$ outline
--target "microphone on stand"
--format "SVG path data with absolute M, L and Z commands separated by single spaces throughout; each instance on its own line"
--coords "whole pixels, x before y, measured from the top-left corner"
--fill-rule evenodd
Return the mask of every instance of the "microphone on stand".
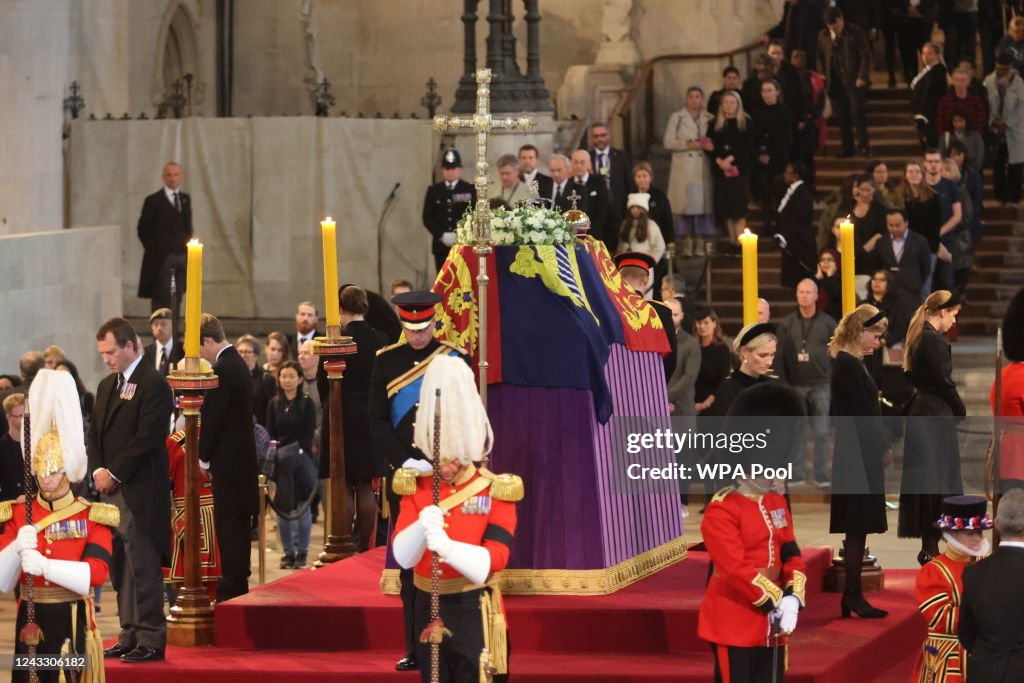
M 386 199 L 383 205 L 377 227 L 377 263 L 378 269 L 379 291 L 383 296 L 384 292 L 383 267 L 382 259 L 383 247 L 384 220 L 391 206 L 395 199 L 401 183 L 397 181 Z

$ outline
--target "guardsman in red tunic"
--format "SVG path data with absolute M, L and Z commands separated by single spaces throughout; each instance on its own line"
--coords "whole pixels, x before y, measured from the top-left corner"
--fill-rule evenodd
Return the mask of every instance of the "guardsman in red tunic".
M 772 468 L 782 467 L 793 450 L 794 436 L 802 431 L 800 398 L 792 389 L 775 381 L 749 387 L 736 398 L 726 421 L 725 431 L 749 429 L 756 421 L 739 422 L 737 418 L 759 416 L 759 429 L 766 429 L 766 416 L 778 416 L 771 423 L 767 447 L 735 456 L 735 461 L 746 468 L 735 484 L 718 492 L 707 506 L 701 528 L 713 569 L 699 613 L 698 635 L 713 645 L 716 683 L 765 683 L 784 680 L 786 639 L 795 629 L 799 610 L 805 605 L 806 569 L 794 533 L 793 522 L 784 494 L 786 484 L 782 478 L 752 477 L 749 468 L 753 463 Z
M 164 567 L 164 580 L 177 590 L 184 582 L 185 489 L 185 430 L 179 430 L 168 436 L 166 442 L 168 455 L 169 473 L 172 485 L 173 505 L 171 524 L 173 541 L 170 567 Z M 211 601 L 215 601 L 217 586 L 222 574 L 214 520 L 214 501 L 211 480 L 199 480 L 200 551 L 200 575 Z
M 1002 371 L 1001 397 L 995 396 L 995 382 L 990 390 L 990 402 L 993 415 L 1002 414 L 1001 425 L 999 471 L 1000 486 L 998 492 L 1004 493 L 1012 489 L 1024 489 L 1024 289 L 1020 289 L 1008 306 L 1002 325 L 1004 352 L 1009 363 Z
M 934 525 L 941 530 L 947 545 L 945 551 L 922 567 L 916 579 L 915 596 L 928 630 L 911 679 L 912 683 L 964 683 L 965 678 L 966 653 L 959 641 L 957 633 L 963 584 L 963 571 L 971 563 L 989 554 L 989 540 L 982 535 L 984 531 L 992 528 L 992 519 L 987 513 L 987 501 L 981 496 L 953 496 L 943 500 L 941 517 Z
M 84 683 L 103 681 L 103 646 L 95 621 L 91 592 L 94 587 L 103 585 L 108 576 L 112 549 L 112 530 L 120 521 L 117 507 L 76 498 L 69 486 L 85 477 L 87 466 L 81 412 L 75 383 L 69 374 L 44 369 L 36 376 L 29 399 L 31 462 L 39 492 L 25 503 L 0 502 L 0 522 L 4 523 L 0 541 L 0 590 L 9 591 L 20 581 L 21 587 L 18 605 L 16 654 L 27 655 L 29 642 L 36 641 L 36 655 L 89 655 L 91 668 L 71 679 L 71 671 L 38 670 L 39 681 L 77 680 Z M 32 576 L 36 626 L 26 628 L 26 583 Z M 28 670 L 15 671 L 13 681 L 28 681 Z M 26 523 L 27 505 L 32 505 L 32 525 Z
M 469 367 L 460 359 L 443 356 L 434 359 L 424 376 L 414 442 L 425 454 L 433 454 L 435 390 L 440 388 L 440 501 L 434 506 L 432 497 L 433 471 L 428 462 L 420 470 L 403 468 L 395 477 L 394 488 L 403 497 L 393 540 L 394 556 L 401 566 L 414 569 L 416 633 L 421 634 L 416 653 L 423 682 L 430 681 L 430 646 L 427 639 L 435 624 L 429 619 L 432 576 L 432 552 L 440 557 L 440 617 L 446 630 L 440 645 L 440 682 L 476 683 L 493 674 L 498 681 L 508 672 L 507 634 L 496 576 L 507 565 L 516 525 L 515 502 L 523 497 L 523 482 L 515 475 L 496 475 L 474 465 L 490 450 L 493 435 Z

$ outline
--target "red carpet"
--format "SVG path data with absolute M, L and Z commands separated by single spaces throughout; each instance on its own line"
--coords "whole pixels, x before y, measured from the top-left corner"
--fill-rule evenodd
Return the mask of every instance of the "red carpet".
M 375 551 L 317 571 L 302 571 L 216 607 L 217 647 L 194 649 L 169 648 L 166 662 L 141 665 L 107 662 L 108 683 L 141 682 L 216 681 L 220 683 L 279 683 L 301 681 L 372 681 L 382 683 L 416 681 L 419 675 L 394 673 L 393 666 L 402 649 L 400 604 L 397 597 L 380 595 L 378 584 L 384 551 Z M 513 680 L 531 683 L 711 681 L 712 664 L 708 646 L 696 637 L 697 614 L 707 573 L 706 554 L 692 551 L 686 560 L 613 595 L 598 597 L 506 597 L 513 652 L 511 665 Z M 829 549 L 804 549 L 810 565 L 808 602 L 791 645 L 788 683 L 833 683 L 907 680 L 913 663 L 912 654 L 924 639 L 924 625 L 915 608 L 912 592 L 914 571 L 887 571 L 885 592 L 871 594 L 872 603 L 891 612 L 881 621 L 839 620 L 839 595 L 820 593 L 822 575 L 829 560 Z

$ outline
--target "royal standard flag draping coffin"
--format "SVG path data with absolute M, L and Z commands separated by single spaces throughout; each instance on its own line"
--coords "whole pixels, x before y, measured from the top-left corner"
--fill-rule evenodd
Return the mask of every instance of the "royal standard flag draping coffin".
M 517 507 L 517 529 L 508 567 L 502 574 L 503 589 L 511 593 L 610 593 L 685 556 L 678 494 L 622 493 L 613 482 L 617 465 L 613 458 L 613 416 L 667 419 L 667 398 L 662 356 L 669 351 L 667 338 L 655 310 L 623 281 L 603 244 L 590 237 L 575 238 L 558 213 L 525 207 L 500 215 L 493 253 L 486 257 L 487 307 L 488 412 L 496 435 L 489 467 L 496 472 L 512 472 L 523 477 L 527 496 Z M 437 336 L 466 349 L 478 363 L 480 350 L 478 289 L 479 257 L 473 251 L 471 235 L 461 231 L 432 289 L 443 297 L 436 310 Z M 674 454 L 653 451 L 638 456 L 644 465 L 661 466 Z M 535 226 L 543 220 L 550 232 L 514 229 L 514 221 Z

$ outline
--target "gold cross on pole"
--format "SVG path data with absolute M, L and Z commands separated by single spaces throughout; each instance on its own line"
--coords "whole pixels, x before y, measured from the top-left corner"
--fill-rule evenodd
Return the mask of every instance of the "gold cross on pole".
M 535 125 L 533 119 L 524 114 L 516 118 L 510 117 L 493 117 L 490 111 L 490 86 L 492 75 L 491 69 L 483 68 L 476 71 L 477 91 L 477 111 L 472 117 L 449 116 L 439 115 L 434 117 L 434 128 L 443 133 L 457 129 L 471 129 L 476 132 L 476 149 L 477 153 L 475 186 L 477 197 L 474 215 L 475 234 L 477 243 L 490 243 L 489 177 L 487 156 L 489 136 L 492 130 L 504 130 L 530 132 Z
M 477 281 L 478 321 L 478 375 L 479 391 L 483 405 L 487 407 L 487 287 L 489 279 L 487 272 L 487 256 L 492 253 L 491 230 L 491 213 L 489 205 L 488 142 L 491 130 L 504 130 L 530 132 L 536 123 L 524 113 L 517 118 L 510 117 L 494 118 L 490 111 L 490 86 L 492 75 L 491 69 L 483 68 L 476 71 L 477 91 L 477 110 L 472 117 L 435 115 L 433 125 L 441 133 L 457 129 L 471 129 L 476 132 L 477 153 L 475 186 L 477 197 L 473 218 L 475 242 L 474 249 L 479 265 Z

